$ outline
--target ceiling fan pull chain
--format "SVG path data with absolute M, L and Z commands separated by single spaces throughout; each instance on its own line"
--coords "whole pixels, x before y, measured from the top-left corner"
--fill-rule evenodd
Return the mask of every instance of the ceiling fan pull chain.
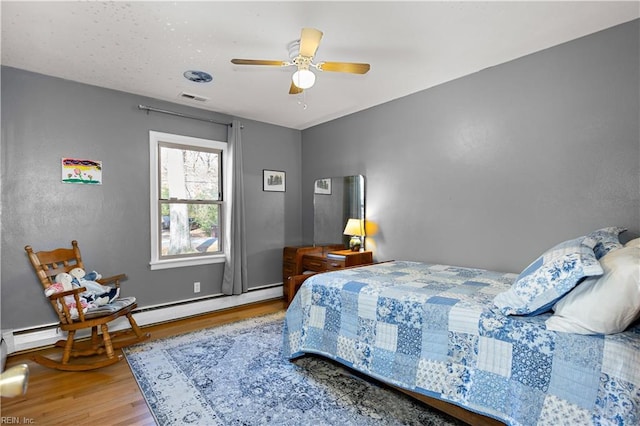
M 306 91 L 305 93 L 304 91 L 299 94 L 298 103 L 300 105 L 301 105 L 303 110 L 305 110 L 307 109 L 306 96 Z

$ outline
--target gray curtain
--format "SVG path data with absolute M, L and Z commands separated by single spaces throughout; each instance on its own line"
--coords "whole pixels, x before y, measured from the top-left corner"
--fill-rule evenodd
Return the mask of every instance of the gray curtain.
M 235 295 L 247 292 L 248 288 L 246 247 L 245 238 L 246 233 L 244 212 L 245 208 L 244 196 L 242 150 L 241 135 L 241 125 L 238 120 L 234 120 L 229 128 L 228 133 L 227 167 L 231 169 L 225 173 L 226 181 L 225 187 L 226 207 L 225 212 L 229 225 L 228 231 L 225 235 L 224 252 L 226 256 L 222 288 L 223 295 Z

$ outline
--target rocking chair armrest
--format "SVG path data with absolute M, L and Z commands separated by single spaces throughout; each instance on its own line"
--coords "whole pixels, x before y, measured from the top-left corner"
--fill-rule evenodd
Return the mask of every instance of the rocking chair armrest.
M 54 307 L 62 324 L 71 324 L 76 320 L 83 322 L 85 321 L 84 312 L 81 299 L 80 294 L 86 291 L 86 287 L 78 287 L 70 290 L 50 295 L 49 300 Z M 72 295 L 77 309 L 77 314 L 73 314 L 69 306 L 65 302 L 61 303 L 60 299 Z
M 111 277 L 106 277 L 96 280 L 99 284 L 105 285 L 113 283 L 117 289 L 120 285 L 120 281 L 125 279 L 127 278 L 126 274 L 117 274 L 119 275 L 109 276 Z
M 66 291 L 64 291 L 59 293 L 55 293 L 49 296 L 50 301 L 51 300 L 55 300 L 70 295 L 80 294 L 86 291 L 86 287 L 79 287 Z

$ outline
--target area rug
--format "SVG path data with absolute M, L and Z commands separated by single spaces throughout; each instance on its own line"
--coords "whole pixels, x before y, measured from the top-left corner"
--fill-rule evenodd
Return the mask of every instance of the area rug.
M 291 362 L 281 353 L 284 313 L 278 313 L 133 346 L 123 351 L 151 411 L 159 425 L 314 425 L 462 425 L 458 421 L 375 381 L 362 377 L 338 364 L 316 356 L 307 356 Z

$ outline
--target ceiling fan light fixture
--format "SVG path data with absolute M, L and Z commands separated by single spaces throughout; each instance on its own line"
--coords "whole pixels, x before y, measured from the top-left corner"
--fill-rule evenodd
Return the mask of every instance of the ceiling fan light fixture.
M 293 74 L 292 79 L 293 83 L 300 89 L 306 89 L 310 88 L 314 85 L 316 77 L 314 73 L 307 69 L 300 69 Z

